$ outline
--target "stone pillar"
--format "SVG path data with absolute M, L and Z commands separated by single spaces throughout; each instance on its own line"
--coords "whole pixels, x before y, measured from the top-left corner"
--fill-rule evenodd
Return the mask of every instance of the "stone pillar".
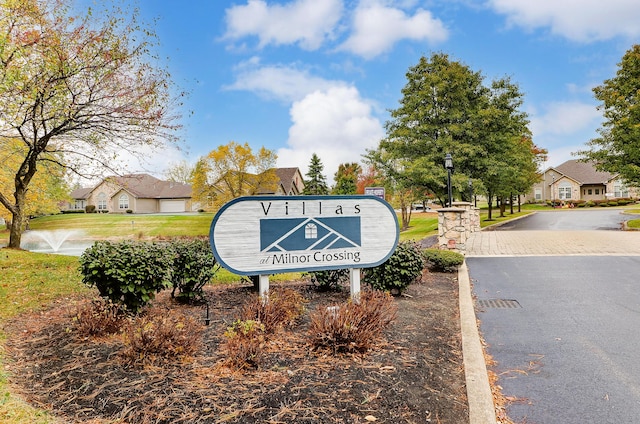
M 468 202 L 452 202 L 452 206 L 455 208 L 464 209 L 462 216 L 462 224 L 465 228 L 466 238 L 469 238 L 472 232 L 471 223 L 471 214 L 472 204 Z
M 467 230 L 468 224 L 464 225 L 468 220 L 469 212 L 464 208 L 451 207 L 453 208 L 444 208 L 438 210 L 438 244 L 440 249 L 447 250 L 453 250 L 463 254 L 466 252 Z

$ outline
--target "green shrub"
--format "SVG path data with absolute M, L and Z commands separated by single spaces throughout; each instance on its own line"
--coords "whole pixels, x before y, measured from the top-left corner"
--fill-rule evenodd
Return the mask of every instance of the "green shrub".
M 590 200 L 588 201 L 587 201 L 585 205 L 588 207 L 592 207 L 596 205 L 596 203 L 594 201 Z
M 363 270 L 365 283 L 378 290 L 389 291 L 393 294 L 398 294 L 419 277 L 421 276 L 425 263 L 421 248 L 417 243 L 410 241 L 404 241 L 399 243 L 394 252 L 384 263 L 372 268 L 367 268 Z
M 227 330 L 224 335 L 227 339 L 223 346 L 223 350 L 226 351 L 227 359 L 227 364 L 235 368 L 243 369 L 252 367 L 257 368 L 260 363 L 263 350 L 264 352 L 265 332 L 264 325 L 258 321 L 250 320 L 237 320 Z
M 170 242 L 170 248 L 173 254 L 172 284 L 173 284 L 172 296 L 182 302 L 189 303 L 195 301 L 202 301 L 204 298 L 203 288 L 213 277 L 219 268 L 211 250 L 208 240 L 204 239 L 175 239 Z
M 173 256 L 170 249 L 164 244 L 133 241 L 124 241 L 116 243 L 105 241 L 99 241 L 83 252 L 79 260 L 80 264 L 80 271 L 83 276 L 83 283 L 91 287 L 96 287 L 102 297 L 106 298 L 119 305 L 130 312 L 136 313 L 152 299 L 156 293 L 171 286 L 171 273 L 173 261 Z
M 330 348 L 334 353 L 343 352 L 364 352 L 376 345 L 384 329 L 396 318 L 397 308 L 392 297 L 387 293 L 376 291 L 361 292 L 359 302 L 349 301 L 341 305 L 331 307 L 319 306 L 310 316 L 311 321 L 308 332 L 311 345 L 315 348 Z
M 335 269 L 333 270 L 326 270 L 309 272 L 311 278 L 311 282 L 321 290 L 323 291 L 340 290 L 343 284 L 349 282 L 350 277 L 350 273 L 349 269 Z
M 86 205 L 85 208 L 85 212 L 88 213 L 95 213 L 96 211 L 96 206 L 94 205 Z
M 453 272 L 457 270 L 460 265 L 464 262 L 464 256 L 457 252 L 446 250 L 442 250 L 433 248 L 435 249 L 425 249 L 423 253 L 426 259 L 427 266 L 430 270 L 448 272 Z
M 202 327 L 195 318 L 175 311 L 164 309 L 152 309 L 132 320 L 124 332 L 124 348 L 121 355 L 127 362 L 137 364 L 154 363 L 160 360 L 173 359 L 192 355 L 197 351 L 201 339 Z
M 243 321 L 257 321 L 264 325 L 264 331 L 269 334 L 275 333 L 280 328 L 293 324 L 304 312 L 306 302 L 302 295 L 294 290 L 287 288 L 274 288 L 269 291 L 268 301 L 264 301 L 261 296 L 254 296 L 242 308 L 241 316 Z
M 618 202 L 616 201 L 608 201 L 607 204 L 609 206 L 618 206 Z

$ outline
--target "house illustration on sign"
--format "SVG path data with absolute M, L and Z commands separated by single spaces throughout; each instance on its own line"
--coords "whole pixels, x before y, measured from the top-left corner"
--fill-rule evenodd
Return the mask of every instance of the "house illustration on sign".
M 273 252 L 355 248 L 361 247 L 361 232 L 360 217 L 333 217 L 321 218 L 316 217 L 312 218 L 284 218 L 260 219 L 260 252 Z

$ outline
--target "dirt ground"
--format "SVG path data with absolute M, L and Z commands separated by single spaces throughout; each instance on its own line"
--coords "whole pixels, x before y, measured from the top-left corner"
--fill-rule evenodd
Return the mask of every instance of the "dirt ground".
M 394 298 L 398 308 L 397 317 L 373 350 L 363 354 L 339 354 L 311 349 L 307 338 L 308 314 L 293 328 L 284 330 L 269 340 L 260 368 L 239 371 L 228 368 L 220 348 L 225 330 L 238 318 L 241 305 L 255 293 L 251 285 L 238 284 L 206 288 L 210 302 L 210 326 L 204 326 L 205 310 L 202 306 L 177 305 L 164 293 L 154 302 L 157 306 L 177 308 L 202 320 L 204 329 L 200 351 L 194 357 L 161 366 L 134 367 L 125 365 L 119 355 L 123 345 L 120 337 L 95 339 L 81 338 L 70 329 L 74 308 L 86 299 L 68 300 L 58 303 L 45 312 L 23 316 L 6 325 L 11 390 L 37 406 L 50 411 L 65 422 L 78 423 L 357 423 L 442 423 L 463 424 L 469 422 L 459 324 L 457 274 L 425 272 L 421 281 L 411 285 L 402 296 Z M 348 299 L 349 292 L 320 292 L 306 280 L 281 283 L 300 291 L 308 301 L 307 312 L 320 305 L 335 305 Z

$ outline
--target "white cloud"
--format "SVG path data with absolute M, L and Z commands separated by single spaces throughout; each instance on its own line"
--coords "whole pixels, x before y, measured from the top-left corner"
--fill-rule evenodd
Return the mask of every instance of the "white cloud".
M 353 26 L 353 34 L 337 50 L 345 50 L 369 59 L 390 50 L 395 43 L 403 39 L 408 39 L 420 41 L 428 41 L 434 43 L 443 41 L 448 38 L 448 31 L 440 20 L 434 19 L 429 11 L 418 9 L 413 16 L 408 16 L 400 9 L 386 6 L 379 2 L 364 2 L 354 11 Z
M 283 5 L 277 4 L 270 6 L 263 0 L 249 0 L 246 5 L 232 6 L 226 10 L 226 16 L 227 30 L 224 38 L 237 39 L 247 36 L 257 36 L 259 40 L 259 48 L 265 47 L 270 44 L 278 45 L 297 44 L 305 50 L 317 50 L 327 38 L 331 38 L 335 27 L 338 23 L 342 15 L 343 6 L 341 0 L 296 0 Z
M 274 98 L 281 101 L 292 102 L 301 99 L 309 93 L 316 90 L 325 90 L 331 87 L 344 84 L 338 81 L 332 81 L 313 76 L 306 70 L 301 70 L 291 66 L 277 65 L 273 66 L 255 67 L 243 65 L 234 83 L 226 87 L 226 89 L 251 91 L 268 98 Z M 254 61 L 252 65 L 260 64 Z
M 372 116 L 372 104 L 361 98 L 357 89 L 353 87 L 339 86 L 324 90 L 319 90 L 309 94 L 303 99 L 294 103 L 291 108 L 290 113 L 293 124 L 289 131 L 288 146 L 278 150 L 278 166 L 298 166 L 305 175 L 312 154 L 316 153 L 324 165 L 324 172 L 329 185 L 333 185 L 333 177 L 338 168 L 339 164 L 349 162 L 360 162 L 367 149 L 376 147 L 380 139 L 384 137 L 384 130 L 379 120 Z
M 637 0 L 540 0 L 536 1 L 526 0 L 489 0 L 487 4 L 497 12 L 506 15 L 509 24 L 523 27 L 530 30 L 541 27 L 549 27 L 551 33 L 563 36 L 571 40 L 584 42 L 609 39 L 617 36 L 630 37 L 636 37 L 640 35 L 640 9 Z
M 531 119 L 531 128 L 534 138 L 545 135 L 570 135 L 584 131 L 586 129 L 592 129 L 598 126 L 601 114 L 593 104 L 578 102 L 556 102 L 546 104 L 544 114 L 539 114 L 533 113 Z

